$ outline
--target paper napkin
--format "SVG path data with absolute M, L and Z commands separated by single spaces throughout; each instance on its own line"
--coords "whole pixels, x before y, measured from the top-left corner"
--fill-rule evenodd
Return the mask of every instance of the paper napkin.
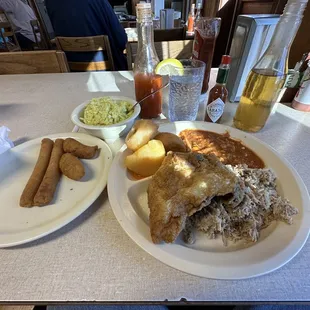
M 4 153 L 6 151 L 14 146 L 13 142 L 8 138 L 8 135 L 10 131 L 10 129 L 4 126 L 1 126 L 0 129 L 0 154 Z

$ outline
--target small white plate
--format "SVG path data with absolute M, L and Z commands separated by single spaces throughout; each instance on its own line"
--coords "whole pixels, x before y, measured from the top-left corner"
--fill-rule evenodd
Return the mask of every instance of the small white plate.
M 261 237 L 255 245 L 246 245 L 242 243 L 232 244 L 228 247 L 224 247 L 220 238 L 213 240 L 209 240 L 202 233 L 194 245 L 187 245 L 179 237 L 174 244 L 162 244 L 156 245 L 152 243 L 148 223 L 149 212 L 146 192 L 150 178 L 137 181 L 130 178 L 124 165 L 124 159 L 129 153 L 125 145 L 114 159 L 110 171 L 108 183 L 108 190 L 109 198 L 113 211 L 121 226 L 134 241 L 147 252 L 159 260 L 170 266 L 185 272 L 198 276 L 219 279 L 243 279 L 266 274 L 284 265 L 298 253 L 305 243 L 309 234 L 310 213 L 309 194 L 301 178 L 290 164 L 269 146 L 251 135 L 230 127 L 203 122 L 177 122 L 160 125 L 160 132 L 169 132 L 177 134 L 182 130 L 193 128 L 222 133 L 228 131 L 232 137 L 242 140 L 248 147 L 256 152 L 264 161 L 267 166 L 273 169 L 278 179 L 278 191 L 285 197 L 299 210 L 299 214 L 294 217 L 294 222 L 291 226 L 281 222 L 276 222 L 263 231 Z
M 110 149 L 105 142 L 95 137 L 80 133 L 67 133 L 63 134 L 55 134 L 29 141 L 11 149 L 0 155 L 0 248 L 13 246 L 26 243 L 35 240 L 53 232 L 69 223 L 77 217 L 89 207 L 97 198 L 106 186 L 109 168 L 112 161 L 112 154 Z M 66 138 L 71 137 L 87 145 L 98 145 L 100 150 L 96 158 L 87 160 L 82 160 L 85 167 L 85 176 L 79 181 L 75 181 L 63 176 L 62 176 L 57 188 L 54 198 L 50 205 L 42 207 L 23 208 L 19 206 L 19 200 L 22 192 L 32 172 L 38 157 L 42 138 L 49 138 L 53 140 L 57 138 Z

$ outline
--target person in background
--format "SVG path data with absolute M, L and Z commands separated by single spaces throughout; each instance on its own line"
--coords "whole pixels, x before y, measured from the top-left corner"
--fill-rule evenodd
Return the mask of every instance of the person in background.
M 115 70 L 127 70 L 127 64 L 124 52 L 127 41 L 127 36 L 123 28 L 119 22 L 108 0 L 85 0 L 81 1 L 73 0 L 46 0 L 46 7 L 56 36 L 79 37 L 102 35 L 108 35 L 115 66 Z M 68 61 L 79 61 L 83 62 L 88 61 L 103 61 L 105 56 L 101 53 L 95 51 L 95 55 L 87 55 L 84 53 L 66 53 Z
M 33 32 L 30 22 L 31 20 L 35 20 L 37 19 L 31 7 L 20 0 L 0 0 L 0 10 L 5 11 L 14 27 L 15 34 L 21 48 L 25 50 L 32 50 L 35 42 L 35 38 Z M 38 35 L 38 40 L 40 40 L 40 36 Z

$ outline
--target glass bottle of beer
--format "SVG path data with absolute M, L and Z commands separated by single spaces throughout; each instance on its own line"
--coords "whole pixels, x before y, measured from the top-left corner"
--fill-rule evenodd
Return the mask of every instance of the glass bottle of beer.
M 234 118 L 234 125 L 238 128 L 245 131 L 256 132 L 263 128 L 272 110 L 281 89 L 284 83 L 287 72 L 287 63 L 290 47 L 302 20 L 304 10 L 308 0 L 289 0 L 286 5 L 283 13 L 277 25 L 270 43 L 266 51 L 258 61 L 249 74 Z
M 160 75 L 156 75 L 154 70 L 159 61 L 154 45 L 154 37 L 151 3 L 139 2 L 136 7 L 137 19 L 138 45 L 138 49 L 134 64 L 134 77 L 136 100 L 138 101 L 142 99 L 153 92 L 162 87 L 162 78 Z M 154 118 L 161 114 L 162 104 L 162 92 L 159 91 L 148 98 L 141 103 L 141 109 L 140 118 Z

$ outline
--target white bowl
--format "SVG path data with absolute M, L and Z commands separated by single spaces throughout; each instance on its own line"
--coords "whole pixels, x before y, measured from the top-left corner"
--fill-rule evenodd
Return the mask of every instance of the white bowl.
M 127 119 L 121 122 L 115 124 L 109 125 L 103 126 L 105 125 L 87 125 L 83 123 L 80 119 L 85 107 L 90 101 L 90 100 L 84 102 L 80 105 L 74 109 L 71 115 L 71 119 L 74 124 L 88 132 L 89 134 L 105 140 L 109 142 L 112 142 L 124 135 L 127 134 L 133 125 L 135 120 L 140 113 L 141 109 L 139 104 L 136 106 L 132 115 Z M 133 105 L 137 102 L 131 98 L 120 96 L 107 96 L 115 100 L 123 100 L 128 102 Z

